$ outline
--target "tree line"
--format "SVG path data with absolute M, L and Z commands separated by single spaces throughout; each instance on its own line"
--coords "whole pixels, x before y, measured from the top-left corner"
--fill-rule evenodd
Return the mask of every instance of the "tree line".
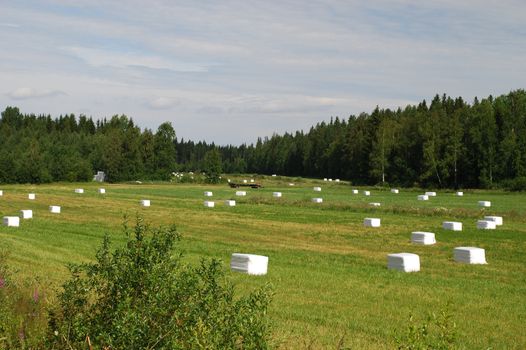
M 0 135 L 2 142 L 0 153 L 0 182 L 21 182 L 80 181 L 89 180 L 96 169 L 106 171 L 110 181 L 125 181 L 139 178 L 168 179 L 173 171 L 207 171 L 207 159 L 221 157 L 221 170 L 228 173 L 246 173 L 277 174 L 291 176 L 340 178 L 356 184 L 375 184 L 448 188 L 485 188 L 497 186 L 507 181 L 526 176 L 526 91 L 517 90 L 495 98 L 491 96 L 468 103 L 462 99 L 436 95 L 429 104 L 425 101 L 394 110 L 376 108 L 370 113 L 353 114 L 346 119 L 335 118 L 315 125 L 307 132 L 299 131 L 257 139 L 255 144 L 218 146 L 212 143 L 178 140 L 170 123 L 162 123 L 155 133 L 149 129 L 141 130 L 129 117 L 121 116 L 95 121 L 85 116 L 68 115 L 53 119 L 49 116 L 22 115 L 14 106 L 6 108 L 0 121 Z

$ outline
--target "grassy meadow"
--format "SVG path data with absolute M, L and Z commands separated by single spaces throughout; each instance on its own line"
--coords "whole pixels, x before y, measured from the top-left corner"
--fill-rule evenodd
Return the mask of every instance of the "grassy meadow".
M 275 339 L 283 349 L 312 348 L 335 348 L 341 338 L 353 349 L 374 349 L 393 348 L 395 335 L 406 331 L 409 315 L 421 321 L 431 312 L 438 312 L 448 304 L 458 330 L 457 345 L 467 349 L 525 349 L 526 343 L 526 194 L 466 190 L 463 197 L 458 197 L 451 191 L 440 191 L 428 201 L 417 201 L 416 197 L 424 191 L 413 189 L 400 189 L 400 194 L 393 194 L 387 189 L 368 188 L 372 196 L 351 193 L 352 187 L 345 183 L 275 177 L 258 177 L 263 189 L 246 189 L 247 197 L 235 197 L 235 190 L 225 184 L 209 185 L 159 183 L 147 184 L 104 184 L 107 194 L 97 194 L 99 184 L 1 185 L 4 194 L 0 199 L 0 215 L 18 215 L 20 209 L 33 209 L 34 219 L 22 220 L 19 228 L 0 226 L 0 248 L 10 252 L 9 261 L 19 279 L 36 278 L 52 298 L 53 293 L 68 276 L 66 263 L 92 260 L 105 232 L 110 233 L 114 245 L 124 242 L 122 231 L 123 216 L 128 214 L 131 226 L 137 212 L 153 225 L 175 224 L 183 237 L 180 244 L 189 262 L 197 262 L 201 257 L 222 259 L 227 277 L 235 283 L 241 294 L 269 282 L 273 285 L 275 296 L 269 311 Z M 232 252 L 250 253 L 270 256 L 267 276 L 249 276 L 228 271 L 229 259 Z M 407 274 L 386 269 L 387 253 L 411 252 L 421 255 L 421 272 Z M 464 265 L 453 261 L 453 247 L 474 246 L 486 249 L 487 265 Z M 504 225 L 494 230 L 476 230 L 476 221 L 485 215 L 503 215 Z M 411 231 L 427 231 L 436 233 L 437 245 L 421 246 L 410 244 Z M 445 231 L 440 226 L 445 220 L 462 221 L 464 228 L 462 232 Z M 364 217 L 377 217 L 382 219 L 381 228 L 365 228 L 363 222 Z M 216 208 L 204 208 L 205 190 L 213 191 Z M 62 214 L 50 214 L 48 205 L 61 205 Z M 478 207 L 478 200 L 490 200 L 491 208 Z M 140 199 L 151 199 L 151 207 L 139 207 Z M 236 207 L 228 207 L 222 202 L 227 199 L 236 199 Z M 311 203 L 312 197 L 323 197 L 322 204 Z M 283 198 L 272 198 L 273 191 L 282 191 Z M 84 188 L 85 194 L 74 194 L 74 188 Z M 381 202 L 381 207 L 369 207 L 368 202 Z M 28 200 L 27 193 L 36 193 L 36 200 Z M 321 193 L 313 192 L 313 186 L 322 186 Z

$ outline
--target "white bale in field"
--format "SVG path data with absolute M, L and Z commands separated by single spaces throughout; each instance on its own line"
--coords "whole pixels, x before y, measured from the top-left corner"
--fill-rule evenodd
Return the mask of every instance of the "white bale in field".
M 204 196 L 210 197 L 213 196 L 213 192 L 209 191 L 205 191 L 204 194 Z
M 248 182 L 245 178 L 243 181 L 243 183 L 247 183 Z
M 381 206 L 381 203 L 376 202 L 372 202 L 368 204 L 371 206 Z
M 84 189 L 80 188 L 76 189 L 75 188 L 74 192 L 80 194 L 84 193 Z
M 428 245 L 432 245 L 436 243 L 435 234 L 430 232 L 414 231 L 416 232 L 412 232 L 411 237 L 411 242 L 417 244 Z
M 31 219 L 33 218 L 33 214 L 32 210 L 21 210 L 20 213 L 21 218 L 24 219 Z
M 340 182 L 340 179 L 335 179 L 335 182 Z
M 364 226 L 367 227 L 379 227 L 381 226 L 381 222 L 380 218 L 365 218 L 364 221 Z
M 424 195 L 426 194 L 422 195 L 418 195 L 417 198 L 418 200 L 423 201 L 427 201 L 429 199 L 428 195 Z
M 3 196 L 3 190 L 0 190 L 0 196 Z
M 420 271 L 420 260 L 418 254 L 408 253 L 399 253 L 395 254 L 388 254 L 388 269 L 393 269 L 405 272 L 416 272 Z
M 49 209 L 51 213 L 61 213 L 61 207 L 59 206 L 51 205 L 53 206 L 49 206 Z
M 331 182 L 334 180 L 331 178 L 329 178 L 328 181 Z
M 491 207 L 491 202 L 489 201 L 478 201 L 478 205 L 484 207 Z
M 278 175 L 276 174 L 272 174 L 272 177 L 276 177 Z
M 312 198 L 312 202 L 317 203 L 322 203 L 323 201 L 323 199 L 321 198 Z
M 236 196 L 246 196 L 246 191 L 236 191 Z
M 485 220 L 478 220 L 477 223 L 477 229 L 496 229 L 496 223 L 495 221 Z
M 103 188 L 99 188 L 98 191 L 99 194 L 105 194 L 106 192 L 107 191 Z
M 484 219 L 490 221 L 494 221 L 497 227 L 503 225 L 503 218 L 500 216 L 485 216 Z
M 250 182 L 253 183 L 254 183 L 254 179 L 251 179 Z
M 29 193 L 28 195 L 28 199 L 31 200 L 35 200 L 36 198 L 36 194 L 32 193 Z
M 363 191 L 363 194 L 366 196 L 370 196 L 370 191 Z
M 321 192 L 321 187 L 313 187 L 313 191 L 320 192 Z
M 463 196 L 464 193 L 461 191 L 457 191 L 456 194 L 456 196 Z
M 277 197 L 282 197 L 282 193 L 280 192 L 273 192 L 273 197 L 279 198 Z
M 429 192 L 425 192 L 425 196 L 426 195 L 430 197 L 434 197 L 436 196 L 436 192 L 431 191 Z
M 211 201 L 204 201 L 204 206 L 206 207 L 213 208 L 215 206 L 215 202 Z
M 235 206 L 236 204 L 235 200 L 225 200 L 225 205 L 231 207 Z
M 354 194 L 358 194 L 359 192 L 359 190 L 355 189 L 353 189 L 352 192 Z
M 391 189 L 391 193 L 398 194 L 399 192 L 399 190 L 397 189 Z
M 442 223 L 443 229 L 457 231 L 462 231 L 462 222 L 460 222 L 446 221 Z
M 287 184 L 290 186 L 294 186 L 296 184 L 292 183 Z
M 485 254 L 485 250 L 481 248 L 473 247 L 458 247 L 454 249 L 454 260 L 458 262 L 470 264 L 486 264 Z
M 249 254 L 233 253 L 231 257 L 231 261 L 230 266 L 232 271 L 246 273 L 250 275 L 264 275 L 267 273 L 268 265 L 268 257 L 259 255 Z
M 3 219 L 3 224 L 4 226 L 13 227 L 19 227 L 20 219 L 19 217 L 15 216 L 4 216 Z
M 328 179 L 326 178 L 322 179 L 325 181 L 328 181 Z
M 148 200 L 144 199 L 140 201 L 140 205 L 144 207 L 150 207 L 151 203 L 150 204 L 150 200 Z

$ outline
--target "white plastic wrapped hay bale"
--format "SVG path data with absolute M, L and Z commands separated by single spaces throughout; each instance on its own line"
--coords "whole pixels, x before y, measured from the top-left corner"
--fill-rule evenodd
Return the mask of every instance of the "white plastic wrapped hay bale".
M 33 218 L 33 214 L 32 210 L 21 210 L 20 213 L 20 217 L 23 219 L 31 219 Z
M 254 179 L 250 179 L 250 182 L 253 183 L 256 181 Z
M 36 194 L 34 193 L 29 193 L 28 195 L 28 199 L 31 200 L 35 200 L 36 198 Z
M 324 178 L 323 181 L 328 181 L 328 179 L 326 178 Z
M 106 192 L 107 191 L 103 188 L 99 188 L 98 191 L 99 194 L 105 194 Z
M 323 199 L 321 198 L 312 198 L 312 202 L 315 203 L 322 203 L 323 201 Z
M 278 198 L 282 197 L 282 193 L 280 192 L 273 192 L 273 197 Z
M 381 206 L 381 203 L 377 202 L 373 202 L 369 203 L 369 207 L 370 206 L 378 207 Z
M 329 178 L 328 181 L 331 182 L 334 180 L 331 178 Z
M 388 261 L 387 265 L 388 269 L 392 269 L 404 272 L 416 272 L 420 271 L 420 260 L 418 254 L 408 253 L 398 253 L 394 254 L 388 254 Z
M 462 196 L 465 194 L 461 191 L 457 191 L 456 194 L 456 196 Z
M 419 195 L 417 196 L 417 200 L 422 201 L 427 201 L 429 198 L 429 196 L 424 194 L 425 195 Z
M 144 199 L 140 201 L 140 205 L 144 207 L 150 207 L 151 203 L 150 200 Z
M 485 229 L 487 230 L 496 229 L 496 222 L 488 220 L 478 220 L 477 223 L 477 229 Z
M 19 227 L 20 222 L 20 218 L 16 216 L 4 216 L 3 219 L 3 224 L 4 226 L 13 227 Z
M 233 207 L 237 204 L 236 203 L 235 200 L 225 200 L 225 202 L 224 202 L 226 206 Z
M 73 191 L 78 194 L 82 194 L 84 193 L 84 189 L 80 188 L 78 188 Z
M 247 183 L 248 182 L 245 178 L 243 181 L 243 183 Z
M 442 225 L 444 230 L 462 231 L 462 222 L 445 221 Z
M 204 206 L 209 208 L 213 208 L 215 206 L 215 202 L 211 201 L 204 201 Z
M 391 193 L 396 194 L 400 193 L 399 192 L 399 190 L 394 188 L 392 190 L 391 188 Z
M 335 179 L 335 182 L 340 182 L 340 179 Z
M 370 191 L 363 191 L 363 194 L 366 196 L 370 196 Z
M 272 174 L 272 177 L 276 177 L 278 175 L 276 174 Z
M 51 213 L 55 213 L 56 214 L 61 213 L 61 207 L 59 206 L 51 205 L 53 206 L 49 206 L 49 209 Z
M 411 242 L 416 244 L 427 245 L 432 245 L 436 243 L 435 234 L 430 232 L 416 231 L 411 233 Z
M 246 191 L 236 191 L 236 196 L 246 196 Z
M 426 195 L 429 197 L 434 197 L 436 196 L 436 192 L 430 191 L 429 192 L 425 192 L 425 196 Z
M 454 260 L 458 262 L 469 264 L 487 264 L 485 256 L 485 250 L 481 248 L 473 247 L 458 247 L 454 249 Z
M 494 221 L 497 227 L 503 225 L 503 218 L 500 216 L 485 216 L 484 219 L 490 221 Z
M 204 194 L 204 196 L 209 197 L 213 196 L 213 192 L 209 191 L 205 191 Z
M 291 186 L 295 186 L 295 184 L 294 183 L 290 183 L 287 185 Z
M 381 226 L 381 222 L 380 218 L 365 218 L 364 221 L 364 226 L 367 227 L 379 227 Z
M 352 192 L 352 194 L 358 194 L 359 192 L 359 190 L 357 189 L 353 189 Z
M 321 187 L 313 187 L 313 191 L 317 192 L 321 192 Z
M 3 196 L 3 190 L 0 190 L 0 196 Z
M 263 275 L 267 274 L 268 264 L 268 257 L 259 255 L 249 254 L 233 253 L 231 257 L 231 261 L 230 266 L 232 271 L 240 272 L 245 273 L 251 275 Z
M 489 201 L 478 201 L 478 205 L 484 207 L 491 207 L 491 202 Z

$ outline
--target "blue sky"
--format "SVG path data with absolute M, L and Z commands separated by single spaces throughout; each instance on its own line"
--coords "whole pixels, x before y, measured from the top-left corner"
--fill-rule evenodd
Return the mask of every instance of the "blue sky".
M 437 93 L 463 97 L 470 100 L 475 96 L 499 95 L 526 86 L 526 2 L 521 0 L 412 1 L 408 0 L 355 1 L 302 1 L 298 0 L 264 1 L 236 0 L 228 1 L 80 1 L 10 1 L 0 0 L 0 107 L 17 106 L 25 113 L 50 114 L 54 116 L 67 113 L 84 114 L 96 119 L 124 113 L 142 126 L 154 129 L 163 121 L 171 121 L 179 138 L 213 141 L 219 144 L 236 144 L 255 141 L 257 137 L 309 128 L 318 122 L 370 111 L 377 105 L 383 108 L 396 108 L 431 98 Z

